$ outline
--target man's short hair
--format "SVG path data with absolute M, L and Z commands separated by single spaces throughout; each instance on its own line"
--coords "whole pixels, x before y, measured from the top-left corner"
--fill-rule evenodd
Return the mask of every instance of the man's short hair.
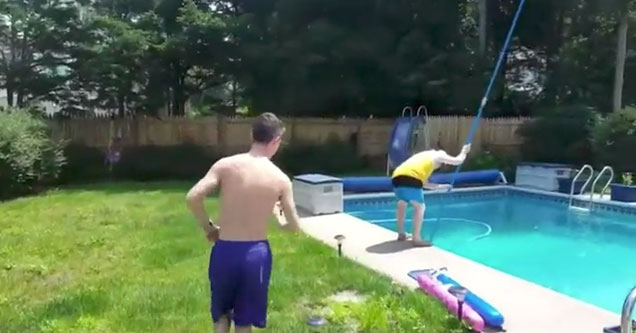
M 267 112 L 262 114 L 255 119 L 252 125 L 252 138 L 253 142 L 265 144 L 269 143 L 277 137 L 282 136 L 285 130 L 283 123 L 277 116 L 272 113 Z

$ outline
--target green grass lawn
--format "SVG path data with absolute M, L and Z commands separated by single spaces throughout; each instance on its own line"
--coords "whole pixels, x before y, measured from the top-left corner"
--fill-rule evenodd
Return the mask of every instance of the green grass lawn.
M 210 247 L 185 206 L 184 197 L 188 183 L 120 183 L 87 186 L 48 192 L 44 195 L 0 203 L 0 332 L 211 332 L 207 267 Z M 274 256 L 274 267 L 271 280 L 268 327 L 265 332 L 463 332 L 464 328 L 436 302 L 415 291 L 409 291 L 392 284 L 390 280 L 350 261 L 338 258 L 335 251 L 304 235 L 295 236 L 272 229 L 270 235 Z M 361 304 L 338 303 L 329 300 L 329 296 L 344 290 L 354 291 L 366 297 Z M 328 317 L 330 324 L 317 330 L 306 325 L 307 316 L 320 312 Z M 218 206 L 212 198 L 207 205 L 212 213 Z

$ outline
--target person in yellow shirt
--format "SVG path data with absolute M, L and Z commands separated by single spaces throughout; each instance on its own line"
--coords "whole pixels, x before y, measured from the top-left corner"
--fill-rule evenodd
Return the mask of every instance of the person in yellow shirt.
M 392 173 L 392 183 L 395 196 L 398 200 L 397 205 L 397 213 L 398 241 L 405 241 L 407 237 L 404 228 L 404 221 L 407 204 L 411 204 L 414 208 L 413 217 L 413 245 L 424 247 L 433 245 L 429 242 L 421 239 L 421 227 L 425 209 L 423 188 L 430 186 L 428 180 L 432 173 L 444 164 L 455 165 L 459 165 L 463 163 L 470 150 L 470 143 L 462 147 L 460 154 L 454 157 L 449 155 L 444 150 L 428 150 L 415 154 L 398 166 Z M 443 188 L 448 186 L 437 185 L 433 188 Z

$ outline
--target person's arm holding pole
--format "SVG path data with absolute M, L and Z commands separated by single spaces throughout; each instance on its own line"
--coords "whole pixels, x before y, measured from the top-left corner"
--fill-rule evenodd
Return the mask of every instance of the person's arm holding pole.
M 451 156 L 444 152 L 438 156 L 438 162 L 442 164 L 454 165 L 455 166 L 462 164 L 465 160 L 471 148 L 471 144 L 467 144 L 462 147 L 462 148 L 461 152 L 456 156 Z
M 466 159 L 467 155 L 470 151 L 470 144 L 465 144 L 462 148 L 461 152 L 456 156 L 451 156 L 444 151 L 439 151 L 435 158 L 435 163 L 440 166 L 444 164 L 453 165 L 459 165 L 463 163 Z M 448 189 L 452 186 L 449 184 L 437 184 L 428 182 L 424 184 L 424 188 L 434 190 Z

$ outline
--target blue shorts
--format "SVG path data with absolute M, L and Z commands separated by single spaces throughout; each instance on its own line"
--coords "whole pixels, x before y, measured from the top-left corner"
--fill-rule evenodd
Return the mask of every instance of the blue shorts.
M 396 186 L 392 188 L 397 199 L 402 201 L 409 202 L 413 202 L 424 203 L 424 192 L 422 188 L 411 187 L 403 186 Z
M 226 241 L 220 240 L 215 243 L 210 255 L 209 274 L 211 293 L 211 315 L 215 323 L 225 314 L 234 322 L 235 326 L 253 326 L 261 328 L 266 327 L 266 319 L 268 299 L 268 292 L 272 262 L 271 250 L 267 241 Z

